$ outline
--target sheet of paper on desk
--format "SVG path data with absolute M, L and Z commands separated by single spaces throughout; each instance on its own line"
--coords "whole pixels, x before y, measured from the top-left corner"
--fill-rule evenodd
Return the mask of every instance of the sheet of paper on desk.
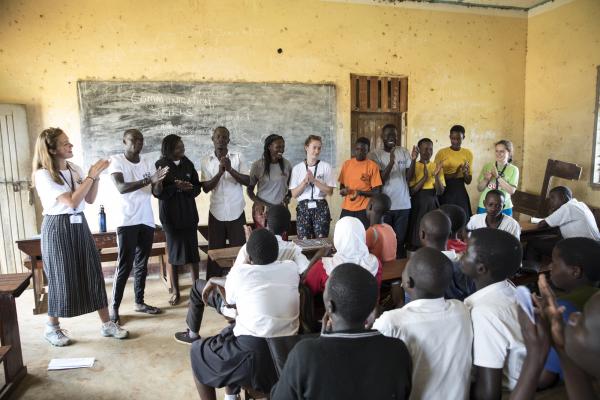
M 48 370 L 58 370 L 80 368 L 87 368 L 92 367 L 95 361 L 95 357 L 89 357 L 87 358 L 66 358 L 52 359 L 48 365 Z
M 531 217 L 531 223 L 536 224 L 540 223 L 543 219 L 544 218 L 539 218 Z

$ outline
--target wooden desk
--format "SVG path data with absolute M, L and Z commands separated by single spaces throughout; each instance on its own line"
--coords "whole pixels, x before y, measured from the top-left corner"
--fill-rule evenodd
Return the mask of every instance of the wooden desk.
M 519 220 L 518 222 L 521 228 L 521 234 L 523 234 L 531 232 L 537 230 L 539 224 L 535 224 L 529 221 L 527 221 Z
M 19 274 L 12 274 L 0 275 L 0 358 L 3 361 L 6 384 L 0 388 L 0 399 L 7 399 L 16 386 L 27 374 L 27 370 L 23 363 L 15 300 L 29 285 L 32 273 L 23 273 Z
M 226 248 L 208 250 L 207 252 L 208 256 L 222 268 L 231 268 L 242 246 L 235 246 Z M 325 247 L 332 247 L 332 241 L 326 237 L 322 239 L 312 239 L 302 240 L 296 239 L 292 241 L 302 248 L 303 253 L 311 254 Z
M 398 280 L 401 280 L 402 274 L 407 265 L 408 259 L 404 258 L 402 259 L 398 259 L 387 262 L 383 264 L 382 271 L 382 282 Z
M 40 237 L 26 239 L 16 241 L 18 248 L 28 256 L 25 266 L 32 271 L 33 278 L 34 298 L 34 305 L 33 314 L 35 315 L 47 312 L 47 302 L 45 286 L 45 279 L 41 254 L 41 248 Z M 100 257 L 102 262 L 117 260 L 117 254 L 114 249 L 118 247 L 117 242 L 117 236 L 115 231 L 101 233 L 93 233 L 93 238 L 100 253 Z M 168 287 L 170 285 L 169 278 L 166 273 L 166 264 L 169 262 L 164 260 L 163 256 L 168 253 L 167 249 L 166 246 L 153 249 L 152 256 L 161 256 L 161 277 Z M 154 243 L 165 243 L 166 239 L 164 231 L 160 227 L 156 227 L 154 234 Z

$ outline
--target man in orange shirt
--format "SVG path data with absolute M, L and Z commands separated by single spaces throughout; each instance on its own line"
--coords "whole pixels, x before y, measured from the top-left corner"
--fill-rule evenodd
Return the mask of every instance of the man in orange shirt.
M 368 138 L 361 137 L 356 140 L 354 151 L 354 157 L 344 162 L 339 176 L 340 188 L 340 193 L 344 198 L 340 218 L 347 216 L 358 218 L 367 229 L 370 224 L 366 212 L 370 197 L 374 194 L 380 192 L 382 184 L 379 168 L 375 162 L 366 158 L 370 148 L 370 142 Z

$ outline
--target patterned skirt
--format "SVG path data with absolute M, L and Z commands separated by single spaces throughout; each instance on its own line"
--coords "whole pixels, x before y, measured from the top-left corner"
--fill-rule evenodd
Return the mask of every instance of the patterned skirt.
M 96 311 L 107 306 L 107 299 L 99 254 L 84 215 L 80 214 L 83 223 L 75 224 L 70 223 L 69 213 L 60 215 L 45 215 L 42 224 L 41 243 L 43 266 L 48 282 L 48 315 L 52 317 L 72 317 Z

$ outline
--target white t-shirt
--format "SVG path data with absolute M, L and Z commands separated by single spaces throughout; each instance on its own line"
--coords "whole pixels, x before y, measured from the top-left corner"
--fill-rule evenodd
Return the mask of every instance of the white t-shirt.
M 384 335 L 401 339 L 406 345 L 412 358 L 412 387 L 410 399 L 448 399 L 465 400 L 469 398 L 470 382 L 470 372 L 472 364 L 471 348 L 473 341 L 473 336 L 469 312 L 465 305 L 459 300 L 435 299 L 419 299 L 411 301 L 401 308 L 385 312 L 375 321 L 373 328 L 378 330 Z
M 473 347 L 473 364 L 480 367 L 495 369 L 503 369 L 503 389 L 513 390 L 519 378 L 526 351 L 518 319 L 517 309 L 519 306 L 516 300 L 516 287 L 510 282 L 505 280 L 482 288 L 464 300 L 465 304 L 470 310 L 474 336 Z
M 85 207 L 85 200 L 81 201 L 75 210 L 60 202 L 56 199 L 63 194 L 76 190 L 82 182 L 84 175 L 80 167 L 70 162 L 70 169 L 60 171 L 63 177 L 63 183 L 59 184 L 54 181 L 48 170 L 44 169 L 40 169 L 35 172 L 35 186 L 43 208 L 42 215 L 51 215 L 70 214 L 82 212 Z M 72 181 L 74 187 L 70 186 Z
M 155 227 L 154 216 L 152 211 L 151 200 L 152 196 L 151 189 L 151 185 L 147 185 L 135 191 L 123 194 L 119 193 L 118 199 L 119 212 L 115 213 L 116 227 L 138 225 L 143 224 L 151 227 Z M 133 163 L 126 159 L 125 154 L 119 154 L 111 157 L 111 163 L 109 169 L 109 174 L 118 173 L 122 173 L 124 182 L 133 182 L 148 178 L 155 173 L 156 169 L 153 163 L 143 155 L 140 155 L 140 161 L 137 163 Z
M 216 186 L 210 193 L 210 212 L 218 221 L 232 221 L 238 219 L 244 210 L 245 204 L 242 185 L 236 181 L 234 177 L 228 172 L 224 172 Z M 201 176 L 200 181 L 205 182 L 211 180 L 214 176 L 218 174 L 220 162 L 213 152 L 204 158 L 201 163 Z M 243 174 L 247 173 L 246 167 L 241 154 L 237 153 L 229 152 L 228 155 L 233 169 Z
M 299 327 L 299 294 L 298 287 L 299 283 L 298 266 L 292 261 L 277 261 L 267 265 L 258 265 L 244 264 L 238 265 L 230 270 L 225 283 L 226 299 L 229 304 L 235 304 L 237 308 L 237 315 L 234 336 L 248 335 L 259 337 L 274 337 L 296 335 Z
M 516 220 L 509 216 L 503 214 L 501 223 L 497 229 L 503 230 L 513 235 L 518 239 L 520 239 L 521 229 L 520 225 Z M 472 216 L 467 224 L 467 229 L 470 231 L 482 228 L 488 227 L 486 223 L 486 215 L 488 215 L 484 213 L 482 214 L 476 214 Z
M 302 248 L 291 241 L 284 241 L 280 235 L 274 235 L 277 239 L 279 248 L 278 261 L 290 260 L 295 262 L 298 267 L 297 273 L 301 274 L 305 271 L 309 264 L 309 260 L 307 258 L 302 252 Z M 246 248 L 245 243 L 241 248 L 232 267 L 243 264 L 248 264 L 250 261 Z
M 391 210 L 403 210 L 411 208 L 410 194 L 406 177 L 406 169 L 410 167 L 411 163 L 410 153 L 403 147 L 397 146 L 394 151 L 395 153 L 395 163 L 390 173 L 389 178 L 383 185 L 383 192 L 391 198 Z M 383 149 L 378 149 L 369 153 L 368 157 L 377 163 L 380 170 L 384 170 L 390 162 L 390 154 Z
M 312 172 L 316 179 L 322 182 L 329 187 L 335 188 L 337 183 L 332 171 L 330 164 L 324 161 L 320 161 L 317 165 L 308 167 L 308 169 Z M 301 162 L 293 167 L 290 180 L 289 189 L 294 189 L 299 186 L 306 176 L 307 172 L 307 167 L 305 162 Z M 320 191 L 320 189 L 314 184 L 314 188 L 309 184 L 302 193 L 298 196 L 297 201 L 307 200 L 311 200 L 311 191 L 313 194 L 313 200 L 326 199 L 326 194 Z
M 545 218 L 546 223 L 551 227 L 559 227 L 561 234 L 563 238 L 582 237 L 590 238 L 596 240 L 600 240 L 600 233 L 594 217 L 591 211 L 586 204 L 573 198 L 559 208 L 549 216 Z

